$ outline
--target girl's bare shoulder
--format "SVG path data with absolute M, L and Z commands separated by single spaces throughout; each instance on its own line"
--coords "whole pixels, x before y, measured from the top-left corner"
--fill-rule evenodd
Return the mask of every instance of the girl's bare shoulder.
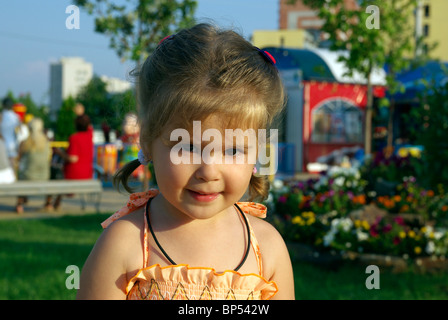
M 137 269 L 141 267 L 142 255 L 141 229 L 144 225 L 143 218 L 143 210 L 139 209 L 130 214 L 115 221 L 108 226 L 102 233 L 95 244 L 83 267 L 81 278 L 81 289 L 78 293 L 78 299 L 108 298 L 117 299 L 124 298 L 125 290 L 129 276 Z
M 273 225 L 266 221 L 262 219 L 252 216 L 247 216 L 253 229 L 258 242 L 261 248 L 262 247 L 267 249 L 265 250 L 278 248 L 279 244 L 280 246 L 284 245 L 284 241 L 281 235 L 278 231 Z
M 102 236 L 106 237 L 110 241 L 118 241 L 122 242 L 127 240 L 125 239 L 134 239 L 135 237 L 140 238 L 141 233 L 144 227 L 144 208 L 140 208 L 124 216 L 113 222 L 104 230 Z
M 113 222 L 105 229 L 103 231 L 96 243 L 94 247 L 93 252 L 109 259 L 122 260 L 128 260 L 130 256 L 136 254 L 141 248 L 142 237 L 144 225 L 144 213 L 143 209 L 139 209 Z
M 273 299 L 294 299 L 294 282 L 292 265 L 288 249 L 283 238 L 276 228 L 268 222 L 255 217 L 249 217 L 253 229 L 261 252 L 264 274 L 265 278 L 275 282 L 279 288 L 279 292 Z
M 259 245 L 266 271 L 270 270 L 273 273 L 278 261 L 290 262 L 289 254 L 284 239 L 278 231 L 273 225 L 266 221 L 262 219 L 255 217 L 249 216 L 249 220 L 253 229 L 256 238 Z

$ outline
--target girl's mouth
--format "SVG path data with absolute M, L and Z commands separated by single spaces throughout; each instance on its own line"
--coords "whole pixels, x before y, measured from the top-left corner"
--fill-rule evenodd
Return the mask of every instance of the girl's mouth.
M 202 202 L 210 202 L 216 199 L 220 194 L 221 193 L 207 193 L 197 192 L 192 190 L 188 190 L 189 194 L 196 200 Z

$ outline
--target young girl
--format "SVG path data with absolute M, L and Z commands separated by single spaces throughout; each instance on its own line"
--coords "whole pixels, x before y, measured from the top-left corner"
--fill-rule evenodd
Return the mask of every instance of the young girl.
M 102 224 L 105 229 L 87 260 L 82 272 L 78 299 L 294 299 L 293 273 L 287 248 L 279 233 L 268 223 L 262 220 L 266 213 L 266 206 L 253 202 L 238 202 L 248 193 L 250 200 L 266 198 L 269 186 L 266 176 L 255 175 L 254 161 L 249 161 L 251 152 L 257 149 L 257 144 L 248 144 L 248 137 L 240 136 L 245 132 L 269 128 L 274 116 L 280 113 L 284 105 L 284 92 L 274 59 L 232 31 L 220 30 L 208 24 L 200 24 L 164 39 L 138 72 L 138 99 L 141 128 L 140 136 L 141 152 L 138 160 L 134 160 L 119 171 L 116 177 L 128 191 L 127 178 L 141 163 L 152 161 L 158 188 L 132 194 L 127 205 Z M 226 135 L 226 129 L 234 129 L 235 136 Z

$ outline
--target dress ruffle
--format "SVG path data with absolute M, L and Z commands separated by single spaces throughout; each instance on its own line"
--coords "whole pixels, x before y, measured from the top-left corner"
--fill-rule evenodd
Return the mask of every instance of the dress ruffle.
M 131 300 L 136 299 L 140 300 L 144 299 L 153 300 L 258 300 L 267 300 L 273 297 L 278 291 L 277 285 L 256 274 L 242 274 L 238 272 L 229 270 L 221 273 L 216 272 L 213 268 L 198 268 L 180 264 L 162 267 L 158 264 L 142 269 L 131 279 L 127 287 L 127 298 Z

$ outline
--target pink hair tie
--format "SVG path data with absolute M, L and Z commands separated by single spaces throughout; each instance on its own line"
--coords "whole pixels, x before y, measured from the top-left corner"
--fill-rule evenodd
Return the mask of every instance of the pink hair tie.
M 265 60 L 274 66 L 275 66 L 276 62 L 275 58 L 267 51 L 259 49 L 261 48 L 255 47 L 254 47 L 263 57 Z
M 168 40 L 174 37 L 174 35 L 167 35 L 169 36 L 165 36 L 163 39 L 159 41 L 158 45 L 162 44 L 165 40 Z

